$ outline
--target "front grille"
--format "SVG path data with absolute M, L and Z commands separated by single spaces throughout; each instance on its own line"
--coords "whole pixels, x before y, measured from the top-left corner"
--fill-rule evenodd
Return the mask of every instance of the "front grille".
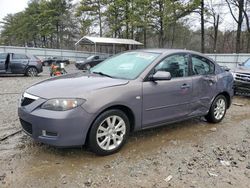
M 21 119 L 20 120 L 21 124 L 23 129 L 28 133 L 32 135 L 32 124 L 29 123 Z
M 24 97 L 22 100 L 21 105 L 21 106 L 25 106 L 30 104 L 36 100 Z
M 239 81 L 248 82 L 250 83 L 250 74 L 238 73 L 236 73 L 235 78 L 235 80 Z

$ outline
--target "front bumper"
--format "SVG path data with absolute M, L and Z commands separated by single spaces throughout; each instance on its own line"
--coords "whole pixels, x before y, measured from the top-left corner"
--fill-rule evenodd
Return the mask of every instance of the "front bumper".
M 39 142 L 55 146 L 62 147 L 77 146 L 84 145 L 87 135 L 89 129 L 92 121 L 91 117 L 93 116 L 85 111 L 82 107 L 78 107 L 74 109 L 60 112 L 56 111 L 52 111 L 46 110 L 39 108 L 29 111 L 31 109 L 19 106 L 18 111 L 18 115 L 20 119 L 24 132 L 30 136 L 35 140 Z

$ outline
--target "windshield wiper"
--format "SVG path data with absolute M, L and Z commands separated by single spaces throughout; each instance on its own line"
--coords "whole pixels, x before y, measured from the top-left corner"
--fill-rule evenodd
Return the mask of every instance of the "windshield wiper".
M 102 76 L 107 76 L 105 77 L 113 78 L 113 77 L 109 75 L 102 72 L 93 72 L 94 74 L 98 74 Z

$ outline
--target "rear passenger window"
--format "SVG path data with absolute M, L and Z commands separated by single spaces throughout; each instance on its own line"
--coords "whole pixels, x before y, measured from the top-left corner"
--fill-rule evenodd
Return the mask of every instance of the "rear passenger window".
M 183 77 L 188 76 L 188 55 L 184 54 L 177 54 L 168 57 L 161 62 L 155 67 L 155 71 L 163 71 L 170 72 L 172 78 L 173 77 Z
M 22 54 L 13 54 L 13 59 L 28 59 L 28 57 L 26 55 Z
M 6 59 L 7 55 L 7 53 L 1 53 L 0 55 L 0 59 Z
M 192 55 L 192 71 L 194 75 L 201 75 L 214 74 L 214 70 L 215 68 L 213 63 L 209 60 L 203 57 L 196 55 Z

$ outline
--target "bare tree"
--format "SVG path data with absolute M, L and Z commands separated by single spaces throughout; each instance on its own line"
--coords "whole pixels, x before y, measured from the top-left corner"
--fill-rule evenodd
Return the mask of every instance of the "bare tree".
M 250 0 L 246 0 L 245 7 L 245 9 L 243 9 L 244 16 L 246 20 L 247 32 L 247 45 L 246 49 L 247 53 L 250 52 L 250 26 L 249 15 L 250 9 L 249 11 L 250 6 L 249 8 L 250 4 Z
M 241 35 L 242 25 L 244 17 L 243 15 L 244 9 L 244 0 L 226 0 L 228 6 L 231 14 L 233 18 L 237 24 L 236 42 L 236 48 L 235 52 L 238 53 L 240 52 L 241 40 Z M 237 19 L 234 10 L 233 12 L 233 7 L 235 7 L 237 9 L 238 13 L 238 17 Z
M 208 4 L 207 12 L 209 19 L 210 17 L 212 18 L 205 21 L 211 24 L 212 24 L 213 30 L 213 34 L 210 35 L 213 40 L 213 52 L 216 52 L 217 50 L 217 43 L 218 39 L 219 25 L 221 22 L 221 14 L 222 14 L 220 10 L 223 8 L 221 6 L 224 4 L 220 3 L 219 3 L 213 0 L 209 0 L 211 1 Z

